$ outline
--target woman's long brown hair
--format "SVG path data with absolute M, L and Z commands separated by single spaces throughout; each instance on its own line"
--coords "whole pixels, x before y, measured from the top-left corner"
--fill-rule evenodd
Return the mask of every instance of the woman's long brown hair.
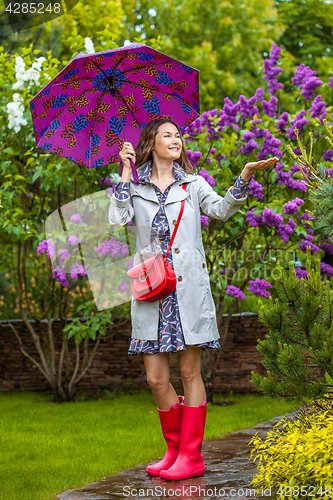
M 191 173 L 193 169 L 188 157 L 185 147 L 181 132 L 178 125 L 174 121 L 170 119 L 164 118 L 160 118 L 148 122 L 148 123 L 142 131 L 138 142 L 135 148 L 136 158 L 135 166 L 138 168 L 143 164 L 149 160 L 153 160 L 152 152 L 151 151 L 155 143 L 155 137 L 158 132 L 158 128 L 165 123 L 171 123 L 178 129 L 180 136 L 182 144 L 181 154 L 179 159 L 175 160 L 186 173 Z

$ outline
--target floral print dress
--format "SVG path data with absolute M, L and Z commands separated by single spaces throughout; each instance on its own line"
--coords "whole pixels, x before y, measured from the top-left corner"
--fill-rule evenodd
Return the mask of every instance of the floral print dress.
M 131 355 L 140 354 L 153 354 L 161 352 L 174 352 L 186 350 L 180 318 L 177 297 L 177 286 L 169 295 L 159 300 L 159 313 L 158 340 L 151 341 L 138 339 L 132 339 L 127 353 Z M 139 177 L 152 184 L 155 190 L 160 206 L 159 210 L 152 223 L 152 228 L 159 236 L 163 254 L 166 254 L 171 237 L 170 230 L 165 211 L 165 202 L 172 185 L 177 180 L 186 177 L 184 170 L 174 160 L 174 168 L 175 178 L 162 194 L 160 190 L 151 180 L 152 161 L 149 161 Z M 240 174 L 235 183 L 231 188 L 230 193 L 234 198 L 238 199 L 246 196 L 246 192 L 250 181 L 245 181 Z M 115 197 L 119 200 L 123 200 L 130 196 L 130 182 L 119 182 L 115 188 Z M 219 339 L 214 341 L 197 344 L 194 344 L 198 347 L 205 348 L 220 348 Z M 172 253 L 171 250 L 166 258 L 173 268 Z

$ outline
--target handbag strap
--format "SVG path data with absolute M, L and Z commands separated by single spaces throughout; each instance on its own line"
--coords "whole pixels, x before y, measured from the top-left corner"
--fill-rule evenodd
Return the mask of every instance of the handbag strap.
M 167 251 L 164 257 L 164 261 L 165 260 L 170 250 L 174 240 L 183 212 L 184 211 L 185 199 L 181 201 L 181 208 L 178 217 L 177 222 L 170 241 Z M 186 192 L 186 183 L 183 183 L 182 187 Z

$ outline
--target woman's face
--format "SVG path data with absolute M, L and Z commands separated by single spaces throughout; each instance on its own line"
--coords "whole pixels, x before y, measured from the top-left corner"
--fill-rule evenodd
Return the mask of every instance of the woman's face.
M 155 137 L 155 143 L 152 149 L 153 158 L 157 157 L 160 159 L 170 159 L 175 160 L 180 158 L 182 148 L 182 144 L 180 134 L 177 128 L 171 123 L 163 123 L 158 129 L 158 131 Z

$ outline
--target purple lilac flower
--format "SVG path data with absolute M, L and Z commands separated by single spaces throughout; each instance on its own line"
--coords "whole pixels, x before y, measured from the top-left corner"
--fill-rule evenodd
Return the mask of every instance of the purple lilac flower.
M 277 181 L 277 182 L 279 185 L 286 184 L 288 180 L 291 177 L 291 173 L 287 171 L 278 170 Z
M 251 180 L 249 184 L 249 194 L 259 199 L 261 199 L 265 196 L 262 194 L 263 188 L 263 187 L 260 183 L 255 180 L 254 175 L 252 175 Z
M 207 170 L 203 169 L 202 169 L 198 171 L 198 174 L 205 178 L 206 180 L 208 176 L 209 175 Z
M 133 226 L 133 224 L 131 220 L 128 222 L 128 225 Z
M 333 275 L 333 267 L 328 264 L 321 262 L 320 264 L 320 268 L 321 272 L 326 273 L 330 275 Z
M 291 120 L 291 127 L 287 129 L 286 134 L 289 138 L 293 140 L 297 140 L 297 138 L 295 132 L 294 133 L 295 128 L 297 128 L 299 132 L 299 136 L 303 135 L 301 130 L 302 130 L 307 123 L 308 125 L 308 120 L 304 118 L 306 111 L 302 110 L 295 116 L 294 120 Z
M 186 151 L 190 162 L 193 168 L 197 168 L 202 156 L 202 152 L 198 151 L 193 152 L 189 149 Z
M 201 226 L 208 226 L 209 224 L 209 217 L 204 215 L 201 215 Z
M 246 222 L 250 222 L 248 223 L 253 227 L 257 227 L 259 222 L 255 216 L 254 215 L 254 208 L 253 208 L 247 212 L 247 215 Z
M 295 268 L 296 278 L 299 279 L 303 278 L 307 278 L 308 274 L 308 272 L 307 271 L 300 268 Z
M 285 204 L 284 205 L 284 210 L 285 214 L 294 215 L 298 210 L 300 205 L 304 204 L 304 200 L 301 199 L 297 197 L 293 200 L 289 201 Z
M 85 266 L 84 266 L 77 263 L 71 266 L 70 275 L 72 279 L 77 279 L 79 273 L 81 276 L 85 276 L 87 274 L 86 271 Z
M 328 244 L 324 243 L 326 244 L 321 244 L 319 245 L 320 249 L 324 250 L 324 252 L 329 254 L 332 255 L 333 255 L 333 246 L 332 244 Z
M 306 82 L 311 78 L 317 74 L 317 72 L 313 70 L 308 66 L 305 66 L 302 62 L 296 69 L 294 73 L 295 76 L 291 78 L 291 82 L 292 82 L 294 86 L 298 86 L 301 88 L 303 88 Z
M 327 114 L 325 101 L 321 101 L 321 95 L 317 95 L 313 101 L 310 108 L 309 109 L 309 113 L 312 114 L 312 118 L 320 118 L 320 121 L 322 125 L 324 124 L 323 120 L 326 116 Z
M 210 186 L 213 186 L 211 187 L 215 186 L 215 180 L 212 176 L 208 175 L 206 178 L 206 180 Z
M 294 174 L 294 173 L 299 172 L 301 171 L 298 165 L 299 164 L 295 164 L 295 165 L 290 167 L 290 171 Z
M 331 87 L 333 87 L 333 73 L 332 76 L 329 77 L 329 80 L 328 85 Z
M 311 256 L 312 255 L 316 252 L 320 251 L 320 248 L 307 239 L 304 239 L 298 246 L 297 248 L 303 252 L 306 253 L 306 249 L 309 245 L 310 247 Z M 308 234 L 307 236 L 309 236 Z
M 262 222 L 266 225 L 270 227 L 277 226 L 281 223 L 283 223 L 283 218 L 281 214 L 277 213 L 273 213 L 272 209 L 265 207 L 262 215 L 263 217 Z
M 59 266 L 57 266 L 54 270 L 53 268 L 52 275 L 53 279 L 55 279 L 64 287 L 69 285 L 69 284 L 66 277 L 66 272 Z
M 47 239 L 40 242 L 37 248 L 37 253 L 43 253 L 46 249 L 46 253 L 48 258 L 52 258 L 54 254 L 55 248 L 55 244 L 52 240 L 48 239 Z
M 302 153 L 300 148 L 298 147 L 297 147 L 293 150 L 296 155 L 301 155 Z
M 124 292 L 129 290 L 129 289 L 125 280 L 123 279 L 119 287 L 118 288 L 119 291 Z
M 185 142 L 193 141 L 194 135 L 201 133 L 203 126 L 201 122 L 201 118 L 199 117 L 189 125 L 185 128 L 183 129 L 182 134 L 184 135 L 188 134 L 190 136 L 185 139 Z
M 226 294 L 234 296 L 237 298 L 244 300 L 246 299 L 246 297 L 244 293 L 237 287 L 232 285 L 227 285 L 226 290 Z
M 270 101 L 263 100 L 262 103 L 264 113 L 271 117 L 275 117 L 277 113 L 276 112 L 277 99 L 276 98 L 273 94 L 270 100 Z
M 132 269 L 134 265 L 134 257 L 131 257 L 127 263 L 128 270 Z
M 278 139 L 272 136 L 271 132 L 269 137 L 266 136 L 265 140 L 264 140 L 260 151 L 257 156 L 258 161 L 266 159 L 266 158 L 270 153 L 274 156 L 281 156 L 282 154 L 281 150 L 279 148 L 281 145 L 281 141 Z
M 218 124 L 223 133 L 225 126 L 235 128 L 233 129 L 238 129 L 239 127 L 236 119 L 238 110 L 240 106 L 239 102 L 233 104 L 229 97 L 224 98 L 225 105 L 224 103 L 223 109 L 221 109 L 219 113 L 220 117 Z
M 249 280 L 250 287 L 246 289 L 251 292 L 255 295 L 262 296 L 267 298 L 271 296 L 270 293 L 265 290 L 266 288 L 270 288 L 273 286 L 272 285 L 263 279 L 256 278 L 258 279 L 254 280 Z
M 251 139 L 246 143 L 248 144 L 241 146 L 240 150 L 239 148 L 240 153 L 248 155 L 251 155 L 258 146 L 258 144 L 255 140 Z
M 313 221 L 317 219 L 310 214 L 311 213 L 305 212 L 305 214 L 303 216 L 303 220 L 311 220 Z
M 319 86 L 323 84 L 323 82 L 317 77 L 312 77 L 312 78 L 308 80 L 304 86 L 302 91 L 299 93 L 303 96 L 304 100 L 311 99 L 315 96 L 315 91 Z
M 75 235 L 71 235 L 67 240 L 67 243 L 70 245 L 77 245 L 78 241 L 79 243 L 79 237 L 78 239 Z
M 78 224 L 82 223 L 82 220 L 79 214 L 74 214 L 70 217 L 70 221 L 74 223 Z
M 327 150 L 325 150 L 322 155 L 322 159 L 325 161 L 333 161 L 333 150 L 331 149 Z
M 279 119 L 277 124 L 276 129 L 283 133 L 285 133 L 285 128 L 288 124 L 289 116 L 288 112 L 283 112 Z
M 259 111 L 257 106 L 254 106 L 255 101 L 256 103 L 257 98 L 256 96 L 252 96 L 248 101 L 244 95 L 240 95 L 239 98 L 239 110 L 241 113 L 241 119 L 251 118 L 254 114 L 255 114 L 259 115 Z
M 213 160 L 212 158 L 208 156 L 205 160 L 204 163 L 207 164 L 211 163 Z
M 286 184 L 287 187 L 291 189 L 298 190 L 307 191 L 307 187 L 308 181 L 306 180 L 295 180 L 290 177 L 285 184 Z
M 262 129 L 258 127 L 254 126 L 256 127 L 252 127 L 252 132 L 256 138 L 261 138 L 265 137 L 270 138 L 271 136 L 271 132 L 267 129 Z
M 62 250 L 64 249 L 59 249 L 59 255 L 60 253 L 59 262 L 62 267 L 63 261 L 70 257 L 70 253 L 68 249 Z M 68 261 L 65 266 L 64 269 L 68 266 Z
M 246 221 L 249 222 L 252 227 L 256 227 L 260 224 L 268 225 L 266 226 L 270 227 L 274 227 L 273 226 L 277 227 L 283 222 L 283 218 L 281 214 L 271 212 L 273 210 L 266 207 L 262 213 L 255 217 L 254 214 L 254 208 L 253 208 L 247 212 L 247 217 Z
M 247 131 L 243 134 L 242 139 L 243 140 L 247 141 L 247 142 L 251 139 L 255 137 L 254 133 L 252 131 L 248 130 L 245 130 Z
M 257 101 L 261 101 L 264 97 L 264 93 L 265 91 L 262 87 L 258 87 L 256 90 L 255 95 Z
M 281 224 L 277 229 L 277 233 L 283 241 L 287 243 L 289 241 L 289 237 L 293 232 L 293 230 L 297 225 L 290 217 L 289 220 L 287 224 Z
M 95 251 L 95 253 L 99 253 L 102 256 L 108 255 L 111 251 L 113 258 L 117 258 L 120 254 L 124 257 L 128 256 L 129 254 L 129 246 L 125 243 L 122 242 L 113 237 L 112 236 L 110 240 L 105 240 L 101 243 L 98 246 Z
M 277 46 L 275 42 L 273 42 L 269 56 L 269 59 L 264 59 L 264 79 L 268 80 L 268 93 L 275 94 L 280 88 L 284 88 L 283 84 L 277 81 L 277 75 L 284 70 L 280 67 L 275 66 L 280 54 L 281 48 Z
M 221 166 L 221 160 L 227 160 L 227 158 L 225 154 L 222 153 L 216 156 L 216 160 L 217 160 L 220 166 Z

